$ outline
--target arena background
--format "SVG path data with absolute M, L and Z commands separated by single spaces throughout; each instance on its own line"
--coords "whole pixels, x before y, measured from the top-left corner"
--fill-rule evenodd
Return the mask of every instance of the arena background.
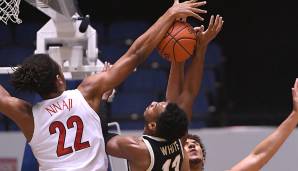
M 213 42 L 208 50 L 207 61 L 202 88 L 194 110 L 194 118 L 190 129 L 196 129 L 223 128 L 229 126 L 267 126 L 273 128 L 286 118 L 292 108 L 291 88 L 297 75 L 298 67 L 297 40 L 298 42 L 297 21 L 298 13 L 291 1 L 276 2 L 272 1 L 247 1 L 209 0 L 206 7 L 208 14 L 204 15 L 206 21 L 203 23 L 206 27 L 211 14 L 222 14 L 225 22 L 223 30 Z M 121 0 L 101 1 L 97 6 L 93 0 L 78 0 L 82 15 L 90 14 L 91 25 L 98 31 L 98 46 L 101 51 L 99 59 L 113 62 L 128 48 L 129 40 L 134 39 L 136 35 L 144 31 L 171 5 L 171 1 L 150 0 L 152 1 Z M 137 130 L 142 129 L 142 112 L 150 100 L 163 100 L 169 64 L 158 56 L 157 52 L 154 52 L 146 63 L 140 67 L 139 72 L 130 77 L 125 83 L 118 87 L 114 101 L 111 105 L 111 119 L 119 122 L 122 130 Z M 35 32 L 50 19 L 49 18 L 25 2 L 21 2 L 20 9 L 20 17 L 24 22 L 19 25 L 10 23 L 6 25 L 0 22 L 0 66 L 7 66 L 10 62 L 17 63 L 24 57 L 34 51 Z M 0 114 L 0 127 L 3 132 L 9 131 L 18 132 L 18 128 L 8 119 Z M 7 84 L 8 76 L 1 75 L 1 83 L 15 95 L 19 95 Z M 21 94 L 24 98 L 34 102 L 38 101 L 40 97 Z M 200 25 L 201 23 L 190 19 L 189 22 L 193 25 Z M 78 82 L 74 81 L 69 83 L 70 88 L 75 86 Z M 158 67 L 154 67 L 153 62 L 159 62 Z M 8 39 L 6 34 L 7 29 L 11 35 Z M 122 33 L 122 37 L 115 33 Z M 14 56 L 18 60 L 12 60 Z M 152 84 L 157 82 L 161 84 Z

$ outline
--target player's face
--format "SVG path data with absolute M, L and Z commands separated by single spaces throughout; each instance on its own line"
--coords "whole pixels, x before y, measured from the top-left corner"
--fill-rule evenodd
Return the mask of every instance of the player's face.
M 194 161 L 203 161 L 203 154 L 200 144 L 196 141 L 192 139 L 187 139 L 185 143 L 184 148 L 187 153 L 189 157 L 189 160 Z
M 146 109 L 144 113 L 144 116 L 146 120 L 151 122 L 156 120 L 160 114 L 161 113 L 164 111 L 168 103 L 166 102 L 155 102 L 155 101 L 151 103 Z

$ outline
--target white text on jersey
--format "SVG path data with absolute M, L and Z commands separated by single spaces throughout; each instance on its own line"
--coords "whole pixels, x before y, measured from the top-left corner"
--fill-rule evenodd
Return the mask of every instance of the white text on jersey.
M 172 144 L 165 146 L 160 147 L 161 152 L 162 150 L 163 155 L 169 155 L 179 150 L 180 150 L 179 146 L 177 142 L 178 141 L 173 142 Z

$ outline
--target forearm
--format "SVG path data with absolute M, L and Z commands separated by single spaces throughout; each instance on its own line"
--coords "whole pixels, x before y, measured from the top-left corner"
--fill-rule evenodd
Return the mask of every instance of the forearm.
M 184 83 L 183 91 L 185 91 L 191 96 L 188 98 L 192 98 L 194 99 L 198 94 L 200 88 L 201 82 L 203 75 L 204 63 L 205 59 L 205 55 L 207 48 L 207 46 L 200 46 L 197 51 L 196 56 L 194 56 L 192 60 L 193 60 L 186 74 L 185 79 L 185 85 Z
M 117 136 L 114 136 L 110 139 L 109 140 L 106 145 L 106 150 L 107 154 L 120 158 L 124 158 L 129 160 L 133 159 L 136 155 L 137 154 L 136 152 L 138 149 L 138 144 L 136 141 L 136 137 L 120 135 L 115 135 Z
M 140 62 L 144 61 L 158 44 L 165 35 L 167 31 L 173 23 L 174 19 L 175 21 L 175 17 L 169 10 L 165 12 L 165 14 L 160 17 L 144 34 L 137 39 L 135 41 L 132 45 L 130 49 L 128 51 L 129 54 L 137 54 L 133 56 L 138 59 L 139 63 Z
M 2 113 L 6 112 L 7 108 L 6 106 L 8 105 L 6 105 L 7 101 L 7 97 L 10 97 L 10 95 L 2 85 L 0 85 L 0 97 L 1 95 L 0 102 L 0 112 L 4 112 Z
M 262 155 L 264 160 L 268 161 L 280 147 L 291 133 L 296 127 L 296 126 L 298 122 L 298 114 L 293 112 L 292 112 L 288 118 L 270 135 L 263 141 L 253 150 L 252 154 L 257 155 Z
M 240 170 L 248 170 L 252 171 L 256 170 L 260 170 L 273 156 L 285 141 L 294 129 L 295 129 L 298 122 L 298 114 L 293 112 L 292 112 L 288 118 L 271 134 L 268 137 L 255 147 L 255 149 L 244 159 L 240 162 L 235 165 L 231 170 L 233 171 Z
M 169 75 L 167 87 L 166 96 L 166 100 L 169 102 L 176 102 L 176 101 L 181 93 L 182 91 L 183 84 L 184 80 L 184 63 L 180 63 L 176 62 L 173 61 L 171 64 L 170 74 Z

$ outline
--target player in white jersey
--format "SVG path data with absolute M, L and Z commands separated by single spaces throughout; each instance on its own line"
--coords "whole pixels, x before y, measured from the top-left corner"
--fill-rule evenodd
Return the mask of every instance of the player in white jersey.
M 107 170 L 107 164 L 100 122 L 100 118 L 95 115 L 99 112 L 100 101 L 103 93 L 119 85 L 141 62 L 145 60 L 161 40 L 176 18 L 191 16 L 199 19 L 203 19 L 197 14 L 202 12 L 198 7 L 204 4 L 192 0 L 181 3 L 176 3 L 171 7 L 142 35 L 136 40 L 128 50 L 108 71 L 92 75 L 84 79 L 76 90 L 66 91 L 65 80 L 60 66 L 55 62 L 46 54 L 35 54 L 25 60 L 12 74 L 11 81 L 14 87 L 20 91 L 30 91 L 38 93 L 43 99 L 43 101 L 34 106 L 23 100 L 12 96 L 0 85 L 0 112 L 14 121 L 19 127 L 30 144 L 40 165 L 40 170 L 78 170 L 87 171 L 99 170 L 97 171 Z

